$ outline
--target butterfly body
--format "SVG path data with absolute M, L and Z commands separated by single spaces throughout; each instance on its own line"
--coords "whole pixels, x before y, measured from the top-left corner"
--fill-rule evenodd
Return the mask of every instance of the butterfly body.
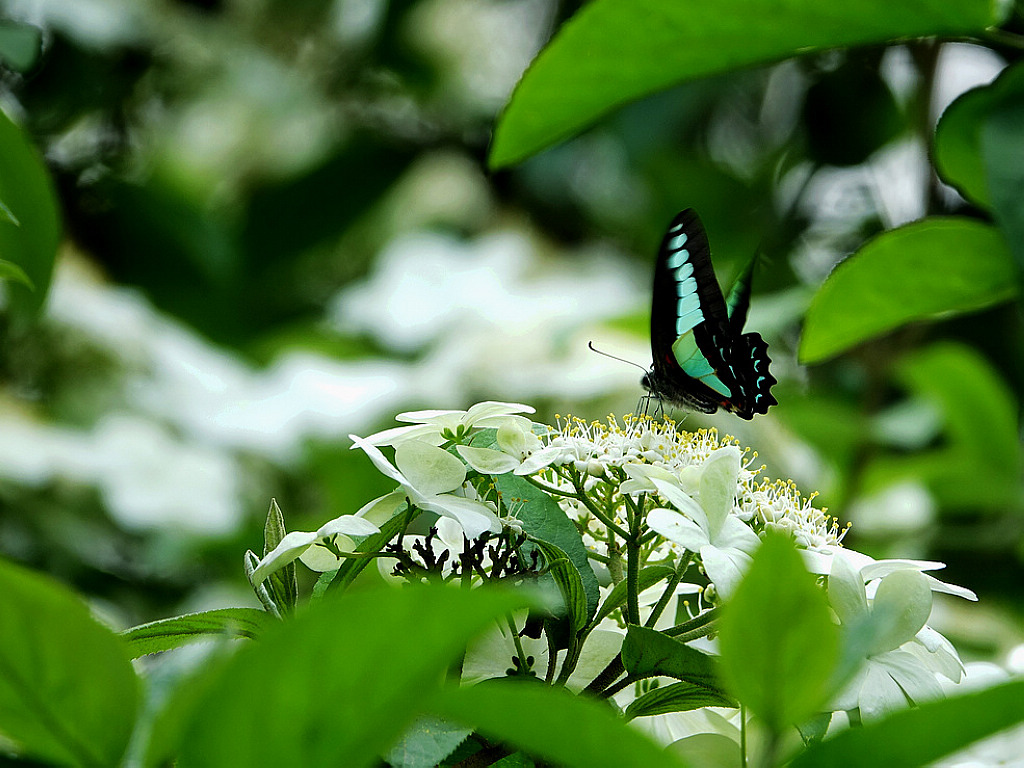
M 640 383 L 653 396 L 663 401 L 711 414 L 721 408 L 748 420 L 777 403 L 770 390 L 777 381 L 770 373 L 766 343 L 758 333 L 742 333 L 750 298 L 750 268 L 742 274 L 726 301 L 715 277 L 706 233 L 695 212 L 688 208 L 675 217 L 662 242 L 655 271 L 651 321 L 652 367 Z

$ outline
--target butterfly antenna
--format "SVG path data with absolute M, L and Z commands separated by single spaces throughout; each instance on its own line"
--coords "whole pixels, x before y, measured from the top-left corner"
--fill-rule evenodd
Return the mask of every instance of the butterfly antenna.
M 646 372 L 647 372 L 647 368 L 641 365 L 623 358 L 615 356 L 598 349 L 594 346 L 592 341 L 588 341 L 588 346 L 590 350 L 609 358 L 632 365 Z

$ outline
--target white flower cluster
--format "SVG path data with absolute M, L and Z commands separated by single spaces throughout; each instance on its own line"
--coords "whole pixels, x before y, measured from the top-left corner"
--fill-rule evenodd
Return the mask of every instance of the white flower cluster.
M 809 570 L 822 578 L 836 621 L 850 629 L 870 618 L 874 627 L 867 661 L 851 684 L 836 697 L 835 711 L 859 709 L 861 717 L 873 717 L 895 708 L 942 695 L 936 674 L 957 683 L 964 669 L 953 646 L 927 625 L 934 590 L 976 600 L 971 591 L 943 583 L 924 572 L 945 567 L 941 563 L 906 560 L 877 561 L 841 546 L 846 530 L 796 490 L 792 482 L 768 481 L 751 464 L 757 457 L 712 430 L 680 431 L 672 421 L 637 417 L 595 423 L 560 417 L 555 428 L 537 425 L 523 415 L 534 411 L 525 405 L 485 401 L 465 411 L 418 411 L 398 415 L 406 425 L 353 441 L 382 473 L 396 482 L 396 490 L 312 533 L 291 533 L 254 568 L 255 583 L 297 557 L 314 570 L 335 569 L 352 543 L 351 535 L 366 536 L 400 512 L 413 508 L 437 514 L 439 535 L 430 542 L 431 547 L 458 551 L 464 537 L 471 542 L 511 528 L 519 531 L 515 505 L 501 499 L 489 477 L 513 473 L 546 492 L 575 524 L 592 561 L 611 583 L 621 582 L 627 540 L 639 562 L 631 566 L 696 562 L 685 574 L 702 578 L 672 584 L 673 595 L 702 589 L 703 577 L 714 588 L 703 595 L 712 603 L 731 594 L 741 580 L 766 529 L 786 531 L 803 553 Z M 592 634 L 600 640 L 602 660 L 609 656 L 607 631 Z M 381 445 L 394 448 L 394 464 L 381 452 Z M 647 612 L 655 599 L 641 598 Z M 579 662 L 586 667 L 587 644 Z

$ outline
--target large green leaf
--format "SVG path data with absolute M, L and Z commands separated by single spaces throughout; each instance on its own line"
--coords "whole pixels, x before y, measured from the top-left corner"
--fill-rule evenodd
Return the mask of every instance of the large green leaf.
M 17 282 L 8 283 L 12 311 L 22 316 L 31 316 L 41 307 L 49 286 L 60 236 L 58 206 L 52 182 L 39 154 L 21 129 L 0 110 L 0 198 L 9 215 L 0 217 L 0 259 L 16 264 L 27 275 L 34 289 Z
M 578 571 L 585 593 L 588 617 L 595 614 L 599 598 L 598 580 L 591 566 L 579 532 L 561 508 L 550 496 L 521 477 L 508 473 L 492 477 L 496 488 L 505 500 L 516 500 L 516 517 L 523 530 L 533 538 L 553 544 L 563 551 Z
M 801 362 L 816 363 L 907 323 L 976 310 L 1013 298 L 1016 294 L 1014 266 L 1006 241 L 995 227 L 965 218 L 928 218 L 878 235 L 838 266 L 816 294 L 807 313 L 800 350 Z
M 209 639 L 215 636 L 256 638 L 273 620 L 270 615 L 258 609 L 240 607 L 220 609 L 184 615 L 155 621 L 135 627 L 123 633 L 133 658 L 164 651 L 192 642 Z
M 970 34 L 1000 22 L 1010 4 L 964 0 L 917 0 L 910 2 L 870 0 L 848 3 L 830 3 L 817 0 L 720 0 L 713 2 L 670 0 L 593 0 L 564 25 L 523 76 L 497 126 L 489 163 L 495 168 L 510 165 L 576 133 L 616 107 L 683 81 L 819 50 L 925 36 Z
M 471 688 L 447 689 L 436 706 L 442 716 L 470 725 L 486 736 L 518 747 L 529 753 L 561 766 L 584 768 L 642 768 L 679 767 L 682 763 L 635 730 L 629 727 L 608 708 L 594 701 L 571 695 L 566 690 L 527 682 L 507 680 L 477 685 Z
M 858 768 L 862 766 L 885 766 L 889 768 L 907 768 L 929 764 L 982 738 L 1024 721 L 1024 681 L 1016 680 L 993 688 L 923 705 L 915 709 L 898 712 L 883 720 L 843 732 L 806 750 L 791 763 L 792 768 Z
M 264 767 L 300 764 L 306 768 L 373 765 L 416 716 L 426 709 L 444 673 L 469 640 L 491 622 L 515 609 L 527 607 L 526 598 L 490 589 L 464 590 L 437 586 L 400 589 L 379 589 L 330 595 L 302 614 L 237 653 L 197 706 L 182 743 L 179 766 Z
M 899 455 L 881 458 L 869 465 L 862 482 L 871 491 L 908 478 L 925 482 L 943 505 L 953 507 L 1004 509 L 1021 501 L 1020 475 L 1022 458 L 1017 432 L 1017 404 L 1010 389 L 984 357 L 969 347 L 942 342 L 921 351 L 900 365 L 899 376 L 913 392 L 933 403 L 944 418 L 945 439 L 942 446 L 934 450 L 907 456 Z
M 838 628 L 833 624 L 825 595 L 808 572 L 788 536 L 776 533 L 766 536 L 737 591 L 723 608 L 719 635 L 723 676 L 730 691 L 776 733 L 802 722 L 817 712 L 832 693 L 829 683 L 839 661 Z
M 61 765 L 97 767 L 119 765 L 134 724 L 138 697 L 138 680 L 131 665 L 125 644 L 115 633 L 96 622 L 80 598 L 54 582 L 12 564 L 0 560 L 0 734 L 14 743 L 23 754 Z

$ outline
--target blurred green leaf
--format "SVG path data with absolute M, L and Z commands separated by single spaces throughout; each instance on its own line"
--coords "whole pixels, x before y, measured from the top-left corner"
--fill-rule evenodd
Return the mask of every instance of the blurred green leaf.
M 77 596 L 55 582 L 0 559 L 0 734 L 14 742 L 22 753 L 54 764 L 95 767 L 119 765 L 135 722 L 139 686 L 123 640 L 95 620 L 84 603 Z
M 987 180 L 995 218 L 1016 260 L 1018 287 L 1024 277 L 1024 206 L 1020 205 L 1024 197 L 1024 82 L 1021 88 L 1013 93 L 1013 100 L 1003 102 L 989 114 L 982 128 L 981 145 Z
M 192 642 L 218 636 L 256 638 L 274 621 L 270 615 L 261 610 L 250 608 L 226 608 L 184 615 L 155 621 L 132 628 L 121 633 L 126 640 L 132 658 L 164 651 Z
M 863 479 L 866 488 L 879 489 L 908 477 L 925 481 L 943 504 L 955 507 L 1002 509 L 1020 502 L 1021 448 L 1017 432 L 1017 405 L 1010 389 L 984 357 L 968 347 L 952 343 L 941 343 L 922 350 L 901 364 L 899 375 L 911 390 L 935 404 L 944 417 L 945 444 L 940 448 L 927 452 L 881 458 L 869 466 Z
M 586 597 L 588 617 L 596 612 L 599 599 L 598 581 L 591 566 L 579 532 L 558 504 L 545 493 L 521 477 L 508 473 L 492 477 L 496 488 L 507 504 L 516 504 L 516 517 L 525 532 L 535 539 L 553 544 L 565 553 L 577 570 L 581 579 Z M 479 443 L 484 447 L 490 447 L 483 443 Z
M 472 731 L 461 726 L 457 726 L 435 717 L 422 717 L 417 720 L 391 749 L 386 756 L 387 764 L 393 768 L 432 768 L 438 765 L 466 740 Z
M 377 589 L 329 597 L 237 654 L 197 707 L 180 749 L 179 766 L 309 766 L 372 766 L 417 715 L 426 709 L 446 669 L 466 643 L 489 623 L 529 602 L 523 597 L 486 589 L 468 591 L 441 587 L 420 587 L 397 590 Z
M 624 715 L 627 720 L 647 716 L 685 711 L 706 707 L 734 707 L 736 702 L 724 694 L 687 682 L 680 682 L 660 686 L 634 700 L 625 710 Z
M 506 680 L 467 688 L 447 688 L 435 708 L 444 716 L 473 727 L 485 736 L 518 747 L 531 754 L 562 766 L 585 768 L 641 768 L 680 767 L 681 763 L 637 731 L 629 727 L 608 708 L 595 701 L 575 696 L 563 689 L 527 682 Z
M 0 260 L 0 280 L 8 280 L 20 283 L 31 289 L 35 289 L 28 275 L 17 265 L 8 261 Z
M 560 29 L 553 40 L 536 58 L 519 83 L 497 125 L 490 156 L 491 168 L 508 166 L 578 132 L 618 106 L 686 80 L 820 50 L 914 37 L 963 34 L 980 31 L 999 22 L 1009 9 L 1008 4 L 980 3 L 973 0 L 921 0 L 911 5 L 877 0 L 841 4 L 802 0 L 783 2 L 764 0 L 721 0 L 715 3 L 685 2 L 674 0 L 596 0 L 588 4 Z
M 885 232 L 873 239 L 835 268 L 814 298 L 807 314 L 800 349 L 800 360 L 805 363 L 819 362 L 909 322 L 972 311 L 1014 298 L 1016 292 L 1013 262 L 1005 241 L 996 228 L 970 219 L 933 217 Z
M 35 66 L 41 52 L 41 30 L 34 26 L 6 21 L 0 21 L 0 63 L 4 63 L 13 70 L 22 73 L 27 72 Z
M 810 747 L 791 762 L 792 768 L 832 768 L 874 766 L 901 768 L 929 764 L 982 738 L 1024 721 L 1024 681 L 1016 680 L 990 689 L 925 704 L 917 708 L 898 712 L 883 720 L 839 733 L 832 738 Z
M 825 595 L 808 572 L 790 539 L 784 534 L 766 535 L 737 591 L 723 606 L 719 635 L 723 676 L 730 691 L 776 733 L 805 721 L 820 709 L 832 693 L 829 682 L 839 660 L 838 628 L 833 624 Z
M 879 68 L 881 50 L 870 51 L 870 61 L 864 61 L 862 57 L 852 57 L 834 70 L 821 75 L 808 89 L 804 101 L 802 118 L 808 137 L 808 153 L 815 163 L 850 167 L 862 163 L 874 152 L 898 135 L 903 122 L 897 103 Z
M 7 214 L 0 222 L 0 259 L 13 263 L 23 271 L 30 282 L 11 282 L 9 291 L 11 311 L 25 320 L 35 314 L 43 304 L 49 287 L 60 236 L 58 205 L 50 176 L 39 154 L 21 129 L 0 110 L 0 199 L 4 204 Z
M 1006 68 L 993 83 L 966 91 L 945 109 L 937 125 L 934 144 L 934 157 L 937 170 L 946 182 L 954 186 L 969 200 L 985 208 L 992 208 L 991 187 L 987 177 L 986 161 L 982 149 L 982 134 L 990 115 L 998 111 L 1003 104 L 1018 102 L 1024 92 L 1024 65 L 1018 64 Z

